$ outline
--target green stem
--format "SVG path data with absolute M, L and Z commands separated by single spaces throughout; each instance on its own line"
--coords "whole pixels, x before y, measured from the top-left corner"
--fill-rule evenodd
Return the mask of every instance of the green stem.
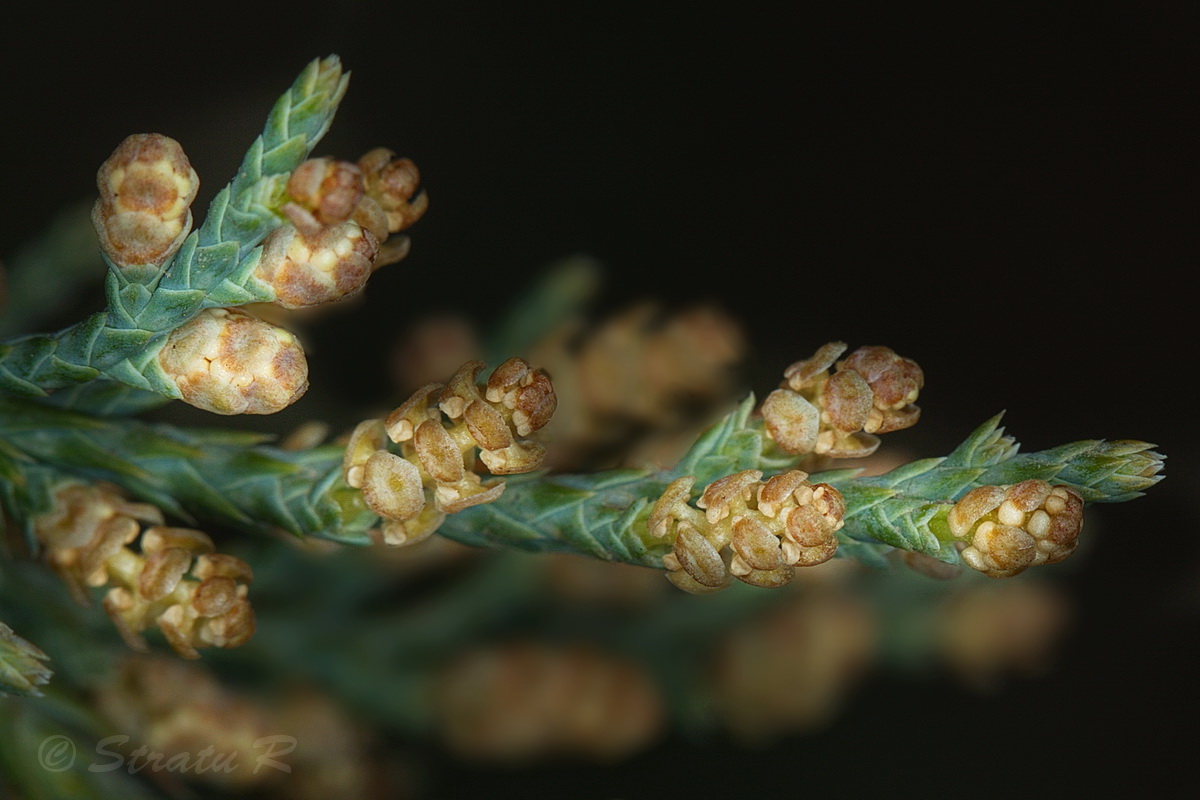
M 340 482 L 342 450 L 334 445 L 295 453 L 268 446 L 261 435 L 205 429 L 189 430 L 126 419 L 100 419 L 26 400 L 0 395 L 0 456 L 6 457 L 15 475 L 48 468 L 63 477 L 115 482 L 142 500 L 157 505 L 167 513 L 189 522 L 204 520 L 258 533 L 281 529 L 298 536 L 319 536 L 349 543 L 366 543 L 365 531 L 377 520 L 363 506 L 359 493 Z M 42 509 L 21 507 L 17 496 L 18 507 L 9 511 L 20 518 Z

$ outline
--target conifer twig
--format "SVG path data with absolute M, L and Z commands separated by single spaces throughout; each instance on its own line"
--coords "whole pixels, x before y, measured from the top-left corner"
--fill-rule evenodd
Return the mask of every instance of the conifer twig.
M 158 365 L 157 356 L 169 333 L 205 309 L 274 300 L 274 292 L 252 276 L 261 251 L 256 248 L 263 238 L 283 221 L 284 190 L 291 171 L 302 162 L 328 128 L 348 83 L 336 56 L 311 63 L 276 104 L 261 135 L 250 148 L 235 179 L 215 196 L 203 225 L 185 240 L 177 253 L 147 281 L 143 269 L 132 278 L 111 262 L 106 285 L 109 308 L 57 333 L 22 336 L 0 344 L 0 390 L 38 398 L 55 389 L 104 377 L 177 399 L 179 390 Z

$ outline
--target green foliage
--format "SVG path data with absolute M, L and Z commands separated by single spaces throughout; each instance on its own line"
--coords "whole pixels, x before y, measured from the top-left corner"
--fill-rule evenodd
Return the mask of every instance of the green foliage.
M 41 696 L 41 692 L 37 687 L 48 682 L 53 673 L 42 663 L 49 658 L 35 646 L 15 634 L 8 626 L 0 621 L 0 695 L 7 694 Z
M 167 334 L 206 308 L 235 306 L 274 300 L 273 292 L 252 277 L 262 239 L 283 221 L 280 210 L 289 173 L 305 159 L 328 128 L 349 83 L 336 56 L 312 62 L 274 106 L 262 135 L 252 144 L 235 179 L 217 194 L 201 227 L 189 235 L 178 252 L 151 275 L 144 268 L 125 271 L 110 263 L 105 286 L 109 308 L 54 334 L 23 336 L 0 344 L 0 390 L 37 398 L 52 390 L 103 378 L 177 399 L 178 389 L 163 375 L 155 360 Z

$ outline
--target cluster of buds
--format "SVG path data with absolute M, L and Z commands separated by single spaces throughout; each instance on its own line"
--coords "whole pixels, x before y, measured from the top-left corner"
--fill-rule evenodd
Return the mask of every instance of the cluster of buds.
M 184 401 L 201 409 L 220 414 L 273 414 L 295 402 L 308 388 L 308 368 L 304 352 L 297 338 L 290 332 L 236 309 L 210 307 L 171 332 L 158 354 L 158 363 L 163 372 L 175 385 Z
M 810 731 L 829 722 L 845 694 L 870 663 L 876 647 L 876 621 L 869 605 L 843 592 L 829 590 L 804 593 L 769 614 L 737 628 L 720 644 L 715 661 L 712 684 L 716 708 L 729 727 L 741 738 L 752 742 L 778 735 Z
M 728 586 L 731 576 L 752 585 L 769 588 L 785 585 L 794 578 L 796 566 L 816 566 L 834 557 L 839 543 L 835 533 L 843 526 L 846 507 L 841 493 L 828 484 L 810 484 L 804 471 L 794 470 L 775 476 L 764 482 L 761 470 L 746 470 L 719 479 L 708 485 L 695 505 L 704 512 L 688 505 L 695 478 L 687 475 L 672 482 L 651 509 L 648 524 L 650 535 L 674 540 L 673 551 L 662 558 L 670 582 L 691 593 L 708 593 Z
M 176 651 L 186 658 L 199 658 L 198 647 L 235 647 L 247 641 L 256 629 L 254 615 L 247 598 L 247 586 L 252 580 L 251 567 L 236 557 L 214 552 L 214 544 L 206 534 L 192 529 L 165 526 L 161 510 L 151 505 L 129 502 L 109 486 L 69 483 L 55 491 L 53 509 L 35 518 L 35 530 L 50 565 L 64 578 L 76 599 L 87 602 L 86 588 L 112 584 L 102 604 L 125 640 L 133 649 L 147 649 L 140 632 L 156 624 Z M 138 550 L 129 547 L 140 536 Z
M 968 566 L 994 578 L 1012 577 L 1030 567 L 1062 561 L 1076 549 L 1083 524 L 1084 502 L 1080 494 L 1070 487 L 1053 485 L 1043 480 L 1031 479 L 1007 486 L 983 486 L 972 490 L 962 497 L 948 513 L 947 522 L 954 537 L 965 544 L 959 555 Z
M 420 218 L 428 205 L 426 193 L 416 194 L 420 176 L 415 165 L 408 159 L 396 159 L 390 151 L 379 148 L 368 153 L 357 164 L 326 158 L 308 159 L 294 170 L 287 185 L 289 200 L 282 208 L 290 222 L 273 231 L 266 239 L 254 276 L 272 287 L 276 295 L 275 302 L 287 308 L 303 308 L 333 302 L 355 294 L 363 288 L 374 269 L 401 260 L 407 254 L 409 240 L 403 236 L 388 242 L 389 236 L 410 226 Z
M 899 356 L 886 346 L 861 347 L 838 362 L 848 346 L 843 342 L 832 342 L 822 346 L 811 358 L 796 362 L 787 368 L 783 385 L 768 396 L 761 409 L 768 435 L 786 452 L 796 454 L 814 453 L 836 458 L 864 457 L 873 453 L 879 446 L 878 434 L 910 427 L 917 422 L 921 411 L 914 403 L 923 385 L 923 372 L 914 361 Z
M 102 165 L 96 178 L 100 196 L 92 211 L 93 223 L 99 235 L 101 248 L 113 263 L 121 267 L 141 265 L 161 266 L 181 245 L 192 226 L 191 204 L 199 187 L 198 178 L 178 142 L 160 134 L 134 134 L 125 139 Z
M 533 369 L 522 359 L 512 357 L 494 370 L 483 387 L 477 385 L 477 376 L 486 364 L 478 360 L 466 362 L 446 384 L 428 384 L 417 389 L 412 396 L 383 419 L 371 419 L 357 425 L 344 452 L 343 475 L 347 485 L 360 489 L 369 508 L 385 520 L 382 528 L 383 540 L 392 545 L 409 544 L 428 538 L 448 514 L 497 499 L 505 488 L 503 481 L 485 485 L 474 470 L 476 454 L 490 472 L 499 475 L 529 472 L 540 467 L 546 451 L 540 444 L 522 439 L 548 423 L 558 402 L 547 374 Z M 389 441 L 401 446 L 400 456 L 388 450 Z
M 450 746 L 465 756 L 490 760 L 522 760 L 551 755 L 566 755 L 605 760 L 616 760 L 648 745 L 660 732 L 664 723 L 663 702 L 656 687 L 639 667 L 583 647 L 556 649 L 534 644 L 515 644 L 504 648 L 472 652 L 445 671 L 438 694 L 438 708 L 445 738 Z

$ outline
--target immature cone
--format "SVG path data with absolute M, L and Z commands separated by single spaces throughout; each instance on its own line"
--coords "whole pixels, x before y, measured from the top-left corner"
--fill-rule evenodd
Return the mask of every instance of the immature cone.
M 206 534 L 196 530 L 163 526 L 162 512 L 153 506 L 128 502 L 111 487 L 69 483 L 56 490 L 54 508 L 34 519 L 35 533 L 45 549 L 46 560 L 62 576 L 78 600 L 87 602 L 86 588 L 112 584 L 103 605 L 129 646 L 144 651 L 145 647 L 140 632 L 156 624 L 176 651 L 188 658 L 199 658 L 197 648 L 208 646 L 231 647 L 244 643 L 254 633 L 254 615 L 246 596 L 252 576 L 249 566 L 235 557 L 212 552 L 215 546 Z M 129 547 L 140 536 L 138 551 Z
M 1084 501 L 1078 492 L 1069 487 L 1052 485 L 1043 480 L 1031 479 L 1013 485 L 978 487 L 962 497 L 951 510 L 947 518 L 952 534 L 967 545 L 959 554 L 967 565 L 993 578 L 1011 577 L 1032 566 L 1056 563 L 1066 558 L 1076 549 L 1078 537 L 1082 529 Z
M 170 333 L 158 356 L 159 366 L 177 387 L 183 400 L 193 406 L 219 414 L 271 414 L 290 406 L 308 389 L 307 363 L 301 346 L 295 336 L 287 331 L 235 309 L 209 308 Z
M 132 135 L 123 141 L 101 167 L 97 175 L 97 183 L 100 194 L 92 215 L 102 250 L 118 266 L 161 265 L 179 248 L 192 226 L 190 206 L 197 192 L 199 181 L 180 145 L 174 140 L 159 133 Z
M 762 412 L 768 433 L 785 451 L 798 454 L 813 453 L 841 458 L 869 456 L 879 445 L 877 434 L 909 427 L 918 421 L 920 410 L 914 403 L 923 385 L 923 373 L 915 362 L 899 356 L 887 347 L 862 347 L 838 362 L 847 345 L 833 341 L 821 347 L 811 358 L 795 362 L 785 372 L 785 385 L 771 393 L 764 402 Z
M 732 577 L 758 587 L 771 588 L 790 583 L 798 566 L 815 566 L 834 557 L 838 544 L 836 533 L 843 525 L 846 508 L 842 495 L 830 484 L 811 484 L 806 473 L 796 469 L 776 476 L 764 482 L 760 470 L 746 470 L 709 483 L 696 505 L 704 514 L 687 504 L 695 478 L 687 475 L 671 483 L 651 509 L 648 524 L 650 534 L 659 538 L 674 535 L 674 550 L 663 559 L 669 581 L 691 593 L 706 593 L 725 587 Z
M 276 295 L 275 302 L 286 308 L 303 308 L 337 301 L 358 293 L 364 288 L 372 272 L 379 249 L 377 238 L 354 222 L 345 221 L 305 232 L 292 225 L 285 225 L 272 232 L 264 241 L 262 255 L 254 273 L 258 279 L 271 286 Z
M 307 160 L 295 169 L 289 179 L 287 190 L 293 202 L 284 210 L 295 225 L 307 234 L 317 233 L 322 227 L 336 225 L 350 219 L 355 209 L 364 196 L 363 174 L 355 164 L 326 157 Z

